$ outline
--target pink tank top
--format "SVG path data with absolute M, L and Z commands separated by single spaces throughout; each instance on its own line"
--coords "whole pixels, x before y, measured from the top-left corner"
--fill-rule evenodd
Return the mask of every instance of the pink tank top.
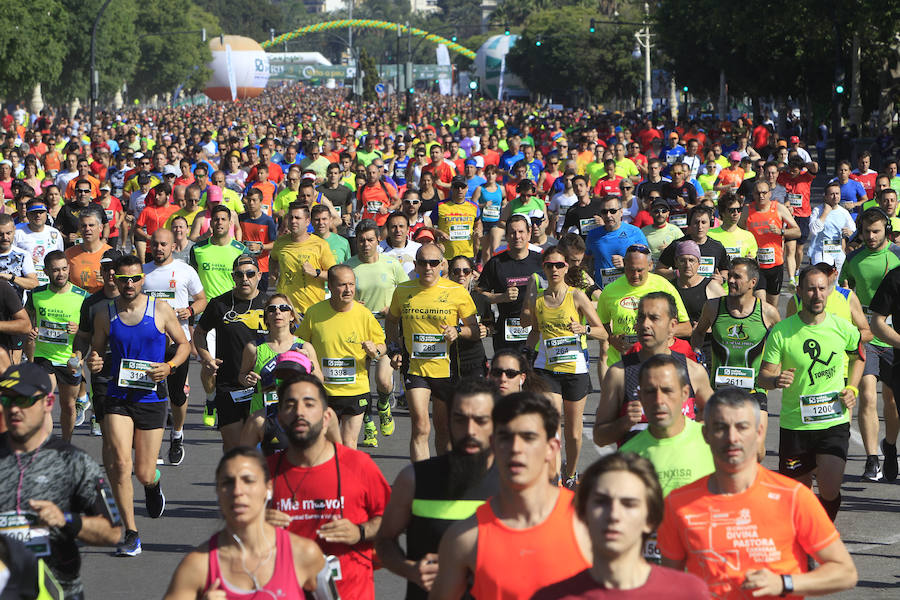
M 209 564 L 208 575 L 204 591 L 208 590 L 216 580 L 220 579 L 220 589 L 225 590 L 227 600 L 269 600 L 273 598 L 280 598 L 302 599 L 306 597 L 304 592 L 297 580 L 292 553 L 290 534 L 287 530 L 276 528 L 276 551 L 274 571 L 272 577 L 259 591 L 243 590 L 235 587 L 226 581 L 220 569 L 218 554 L 217 533 L 209 539 Z

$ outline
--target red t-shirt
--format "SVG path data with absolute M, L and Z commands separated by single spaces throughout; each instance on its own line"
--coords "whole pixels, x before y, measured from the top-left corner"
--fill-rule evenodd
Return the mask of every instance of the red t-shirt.
M 147 234 L 152 236 L 157 229 L 164 227 L 166 222 L 171 215 L 179 210 L 179 206 L 167 203 L 162 206 L 158 206 L 154 204 L 147 204 L 140 214 L 137 220 L 137 226 L 146 228 Z
M 621 196 L 620 182 L 624 178 L 617 176 L 610 177 L 612 178 L 604 177 L 599 179 L 596 184 L 593 190 L 593 195 L 601 197 L 608 196 Z
M 356 600 L 374 600 L 373 565 L 373 548 L 371 543 L 352 545 L 325 542 L 316 535 L 319 528 L 329 521 L 345 518 L 355 524 L 363 523 L 374 517 L 382 515 L 390 495 L 390 487 L 379 469 L 368 454 L 336 444 L 336 458 L 314 467 L 301 467 L 291 464 L 284 451 L 268 457 L 269 470 L 273 477 L 273 497 L 269 506 L 291 516 L 290 532 L 315 541 L 326 555 L 336 555 L 340 561 L 342 577 L 336 584 L 341 597 Z
M 859 182 L 865 190 L 868 198 L 870 200 L 874 198 L 875 189 L 875 185 L 878 175 L 876 171 L 870 169 L 865 173 L 860 173 L 859 169 L 856 169 L 851 172 L 850 178 Z
M 653 128 L 649 129 L 644 129 L 637 134 L 637 138 L 640 144 L 642 152 L 647 152 L 651 144 L 653 139 L 662 139 L 662 134 L 658 129 Z
M 633 219 L 631 224 L 636 227 L 641 228 L 649 225 L 653 225 L 653 219 L 650 213 L 647 210 L 641 209 Z
M 109 225 L 109 238 L 113 238 L 118 237 L 119 232 L 116 226 L 116 222 L 123 209 L 120 200 L 114 196 L 110 196 L 109 208 L 104 209 Z M 101 204 L 98 200 L 94 200 L 95 203 L 102 208 Z
M 445 160 L 438 165 L 432 163 L 423 167 L 422 172 L 433 172 L 436 178 L 437 179 L 447 184 L 451 183 L 453 176 L 456 175 L 456 170 L 452 163 Z
M 499 162 L 501 154 L 494 150 L 483 148 L 477 153 L 472 156 L 482 156 L 484 160 L 484 165 L 486 166 L 491 164 L 495 166 L 499 166 Z
M 390 211 L 390 207 L 392 203 L 392 199 L 388 192 L 392 188 L 387 184 L 383 182 L 379 182 L 373 185 L 367 184 L 358 190 L 359 202 L 363 219 L 373 219 L 380 226 L 384 225 L 390 213 L 380 213 L 380 208 L 384 208 Z
M 669 600 L 704 600 L 710 598 L 709 591 L 702 579 L 691 574 L 652 564 L 650 574 L 645 583 L 637 588 L 625 590 L 604 588 L 602 583 L 595 581 L 588 569 L 560 582 L 544 587 L 532 596 L 531 600 L 655 600 L 663 597 Z
M 786 190 L 788 195 L 785 198 L 785 204 L 792 212 L 793 216 L 800 217 L 809 217 L 811 214 L 810 202 L 811 184 L 816 177 L 807 171 L 803 171 L 795 178 L 788 173 L 780 173 L 775 183 L 783 186 Z M 801 206 L 797 206 L 797 199 L 795 194 L 799 194 Z
M 268 179 L 279 185 L 284 176 L 283 169 L 276 163 L 270 161 L 268 164 Z M 249 181 L 255 181 L 257 172 L 257 168 L 255 165 L 248 174 L 247 179 Z
M 768 128 L 761 124 L 753 128 L 752 137 L 752 146 L 757 150 L 768 145 L 770 136 Z

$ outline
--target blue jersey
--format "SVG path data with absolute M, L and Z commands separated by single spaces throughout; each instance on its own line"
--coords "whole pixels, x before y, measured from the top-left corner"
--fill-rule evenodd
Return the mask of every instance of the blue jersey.
M 661 152 L 659 157 L 664 166 L 662 173 L 667 176 L 672 165 L 676 163 L 680 157 L 686 153 L 686 148 L 680 145 L 676 145 L 674 148 L 666 146 Z
M 593 255 L 595 272 L 594 279 L 599 286 L 604 282 L 609 283 L 622 273 L 611 273 L 615 268 L 612 263 L 612 255 L 625 256 L 627 248 L 634 244 L 640 244 L 649 247 L 646 237 L 639 228 L 623 222 L 616 231 L 607 231 L 605 227 L 599 227 L 590 231 L 586 239 L 586 254 Z
M 393 178 L 396 183 L 401 186 L 406 184 L 406 170 L 410 160 L 410 157 L 403 155 L 395 158 L 393 165 Z
M 849 202 L 857 202 L 861 199 L 866 201 L 867 197 L 865 189 L 861 183 L 853 179 L 849 179 L 846 184 L 840 184 L 841 194 L 841 199 L 840 201 L 842 205 Z M 854 215 L 858 212 L 858 208 L 853 209 L 847 209 Z M 829 183 L 838 182 L 837 178 L 833 178 Z
M 111 379 L 108 386 L 108 396 L 140 403 L 162 402 L 167 399 L 158 397 L 156 384 L 140 387 L 147 379 L 137 380 L 135 375 L 140 373 L 141 369 L 135 362 L 142 361 L 161 363 L 165 361 L 166 334 L 159 331 L 155 319 L 155 298 L 148 297 L 146 309 L 141 321 L 135 325 L 125 325 L 118 316 L 115 301 L 109 304 L 110 329 L 108 339 L 111 361 Z M 128 386 L 120 386 L 121 375 L 133 384 Z M 127 369 L 123 374 L 121 369 Z
M 475 189 L 486 182 L 485 178 L 478 175 L 476 175 L 467 181 L 467 188 L 466 199 L 471 200 Z

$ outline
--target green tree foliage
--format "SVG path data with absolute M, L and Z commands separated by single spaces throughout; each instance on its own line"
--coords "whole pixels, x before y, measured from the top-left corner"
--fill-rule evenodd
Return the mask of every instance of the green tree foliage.
M 568 6 L 533 12 L 525 21 L 520 38 L 507 56 L 507 65 L 513 73 L 517 74 L 531 91 L 557 97 L 571 96 L 579 91 L 600 99 L 622 98 L 636 95 L 640 76 L 640 64 L 630 56 L 634 46 L 634 26 L 598 24 L 595 34 L 589 32 L 590 19 L 597 13 L 581 6 Z M 622 20 L 634 21 L 623 16 Z
M 143 97 L 166 91 L 171 92 L 181 83 L 188 90 L 200 90 L 212 74 L 208 66 L 212 58 L 208 42 L 203 42 L 199 31 L 206 27 L 208 37 L 217 36 L 220 32 L 217 18 L 199 7 L 190 0 L 157 0 L 146 5 L 142 12 L 142 25 L 145 29 L 140 35 L 140 60 L 130 87 L 131 94 Z M 179 33 L 172 35 L 156 35 L 189 30 L 197 33 Z
M 376 64 L 374 60 L 368 53 L 365 48 L 360 50 L 359 56 L 360 68 L 364 76 L 362 84 L 362 95 L 365 102 L 373 102 L 377 100 L 377 95 L 375 91 L 375 86 L 379 81 L 379 77 Z
M 36 0 L 26 3 L 16 0 L 0 0 L 0 10 L 5 24 L 0 30 L 0 54 L 3 58 L 3 76 L 0 80 L 0 94 L 8 99 L 17 98 L 30 99 L 30 91 L 38 82 L 48 86 L 58 81 L 62 68 L 62 62 L 66 52 L 66 41 L 59 33 L 59 25 L 66 18 L 62 4 L 57 0 Z
M 232 35 L 242 35 L 258 41 L 269 39 L 271 28 L 278 33 L 284 32 L 285 28 L 284 16 L 281 6 L 269 0 L 193 0 L 199 7 L 216 16 L 224 33 Z M 302 7 L 302 2 L 298 2 Z

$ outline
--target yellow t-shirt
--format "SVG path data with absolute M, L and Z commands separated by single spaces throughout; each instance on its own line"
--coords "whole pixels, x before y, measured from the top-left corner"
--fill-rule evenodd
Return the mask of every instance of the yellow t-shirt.
M 540 334 L 538 353 L 534 367 L 558 373 L 576 374 L 587 373 L 587 362 L 582 347 L 581 336 L 571 332 L 569 324 L 573 321 L 580 323 L 581 318 L 574 301 L 573 289 L 569 288 L 560 306 L 554 308 L 547 306 L 544 291 L 535 300 L 535 316 Z
M 354 302 L 352 308 L 345 312 L 336 312 L 327 300 L 313 305 L 308 309 L 295 334 L 313 345 L 320 362 L 326 390 L 330 396 L 355 396 L 369 393 L 370 388 L 367 367 L 367 356 L 362 347 L 362 342 L 369 341 L 381 345 L 385 340 L 384 332 L 372 313 L 362 303 Z
M 193 222 L 197 217 L 205 212 L 203 208 L 199 207 L 195 212 L 188 212 L 185 208 L 180 209 L 171 215 L 167 220 L 165 224 L 165 228 L 170 229 L 173 221 L 176 217 L 182 217 L 187 220 L 189 229 L 193 227 Z
M 448 260 L 459 255 L 474 257 L 473 234 L 478 211 L 477 205 L 467 200 L 459 204 L 449 201 L 440 202 L 437 207 L 437 219 L 434 224 L 436 228 L 449 236 L 449 241 L 444 242 L 445 251 L 444 255 Z
M 475 314 L 476 308 L 470 295 L 460 284 L 441 278 L 431 287 L 423 287 L 419 279 L 401 282 L 394 292 L 390 307 L 390 316 L 401 320 L 405 348 L 410 357 L 408 373 L 422 377 L 446 378 L 450 376 L 449 344 L 443 336 L 444 326 L 455 327 L 462 320 Z
M 290 234 L 285 234 L 277 238 L 270 253 L 270 259 L 277 261 L 279 269 L 277 291 L 288 296 L 297 312 L 305 313 L 307 309 L 325 298 L 325 280 L 306 275 L 302 266 L 307 261 L 312 267 L 325 271 L 336 264 L 333 254 L 327 242 L 315 235 L 309 235 L 304 242 L 294 242 Z

